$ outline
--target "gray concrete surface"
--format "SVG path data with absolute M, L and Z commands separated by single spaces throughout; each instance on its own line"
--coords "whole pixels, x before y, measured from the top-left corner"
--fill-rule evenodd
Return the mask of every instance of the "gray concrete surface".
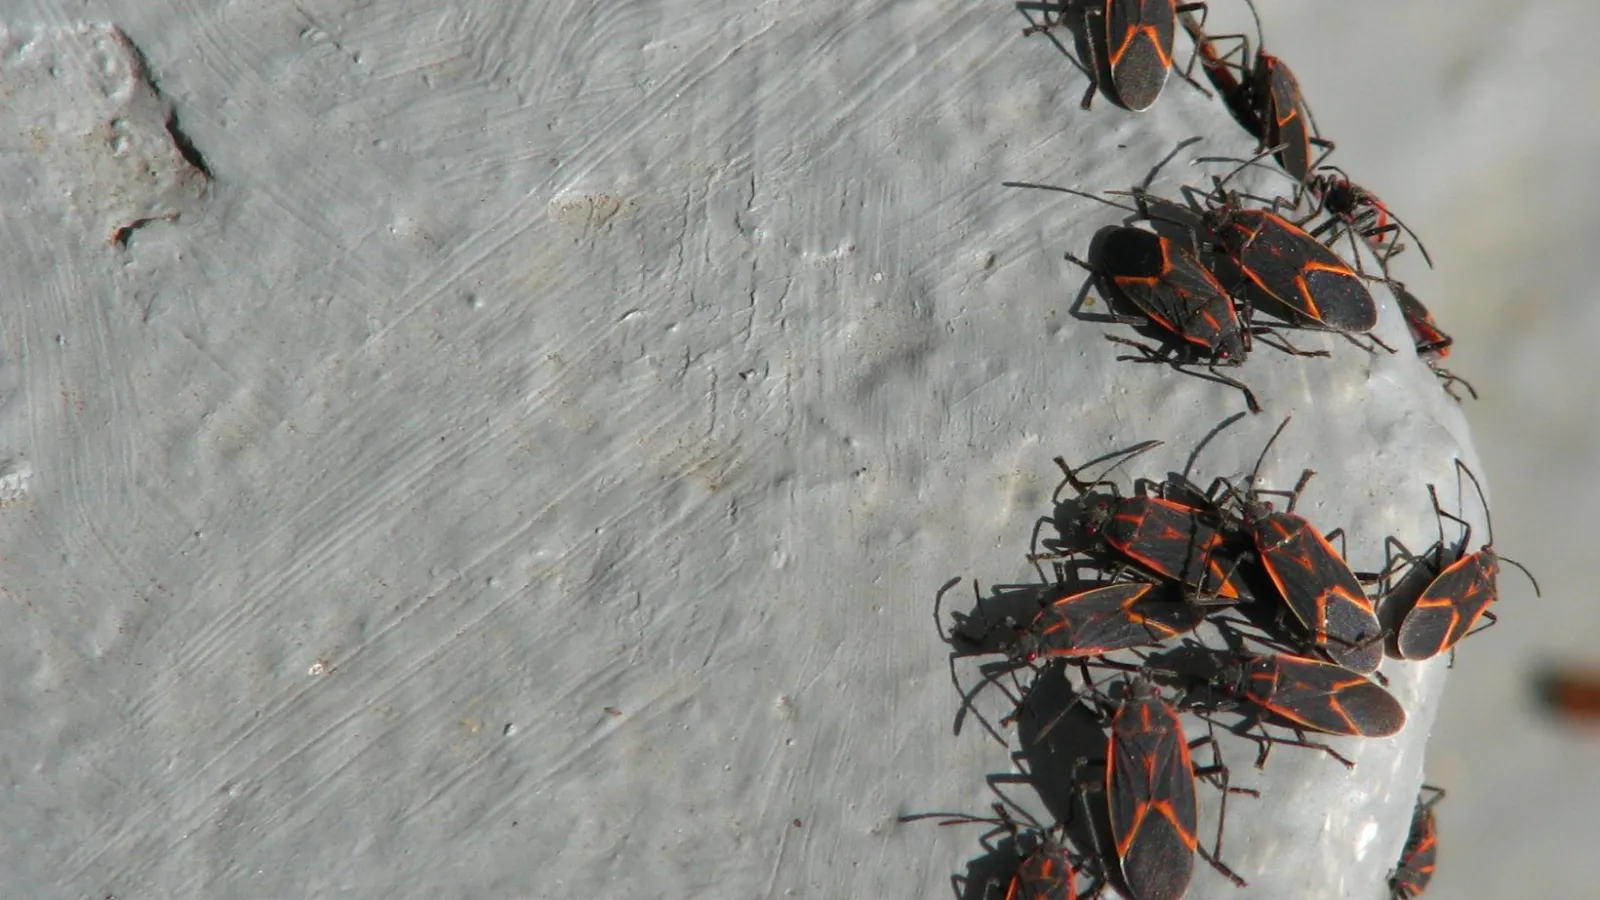
M 0 553 L 6 566 L 4 882 L 19 896 L 934 897 L 978 850 L 972 831 L 896 822 L 909 811 L 984 811 L 1011 755 L 977 727 L 951 735 L 958 700 L 931 616 L 935 590 L 952 577 L 1026 581 L 1028 537 L 1058 480 L 1049 457 L 1087 458 L 1147 437 L 1168 441 L 1149 465 L 1163 471 L 1240 404 L 1236 393 L 1158 368 L 1115 363 L 1100 326 L 1067 315 L 1082 276 L 1060 260 L 1118 215 L 1081 199 L 999 187 L 1010 178 L 1097 190 L 1130 186 L 1184 138 L 1203 136 L 1194 153 L 1242 155 L 1253 147 L 1216 105 L 1177 82 L 1148 115 L 1075 108 L 1084 77 L 1008 5 L 926 2 L 887 5 L 588 4 L 166 7 L 130 2 L 9 5 L 1 54 L 6 316 L 0 430 Z M 1460 341 L 1452 362 L 1485 396 L 1459 411 L 1409 353 L 1382 359 L 1318 335 L 1333 361 L 1260 354 L 1244 372 L 1269 409 L 1211 444 L 1196 475 L 1240 475 L 1282 414 L 1297 417 L 1265 479 L 1318 467 L 1307 510 L 1351 530 L 1354 561 L 1375 565 L 1382 534 L 1422 544 L 1433 531 L 1423 484 L 1445 483 L 1460 452 L 1493 483 L 1498 544 L 1545 579 L 1542 603 L 1509 578 L 1503 624 L 1462 649 L 1430 752 L 1430 778 L 1449 787 L 1439 897 L 1572 892 L 1595 863 L 1559 844 L 1585 820 L 1589 741 L 1533 719 L 1518 676 L 1527 663 L 1593 646 L 1576 574 L 1589 446 L 1574 423 L 1590 313 L 1581 272 L 1587 125 L 1558 132 L 1560 104 L 1594 73 L 1545 49 L 1578 32 L 1570 15 L 1466 5 L 1426 32 L 1436 6 L 1263 7 L 1273 48 L 1292 60 L 1342 163 L 1423 233 L 1441 268 L 1406 275 Z M 1236 744 L 1229 757 L 1265 798 L 1230 809 L 1228 859 L 1253 885 L 1238 891 L 1200 866 L 1191 897 L 1374 897 L 1402 839 L 1443 663 L 1386 667 L 1414 718 L 1400 739 L 1360 743 L 1355 776 L 1312 754 L 1276 756 L 1259 776 Z M 1402 323 L 1386 301 L 1379 333 L 1401 345 Z M 1181 155 L 1157 187 L 1196 180 Z

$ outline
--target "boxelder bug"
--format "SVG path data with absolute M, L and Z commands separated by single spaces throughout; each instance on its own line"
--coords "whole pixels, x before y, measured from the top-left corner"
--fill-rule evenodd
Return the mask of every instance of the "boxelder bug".
M 1058 834 L 1052 833 L 1062 830 L 1038 828 L 1028 833 L 1030 839 L 1024 840 L 1022 831 L 1003 806 L 998 802 L 993 806 L 997 817 L 992 819 L 968 816 L 950 816 L 938 824 L 949 825 L 972 823 L 994 824 L 1001 830 L 1009 832 L 1019 857 L 1017 868 L 1008 883 L 1005 900 L 1075 900 L 1073 880 L 1074 866 Z M 901 816 L 901 822 L 918 820 L 935 814 Z
M 1259 471 L 1267 452 L 1290 421 L 1287 417 L 1268 441 L 1249 478 L 1247 489 L 1242 493 L 1229 486 L 1222 499 L 1233 498 L 1242 508 L 1241 523 L 1253 540 L 1264 569 L 1293 613 L 1311 631 L 1313 643 L 1334 662 L 1363 675 L 1376 671 L 1382 659 L 1382 631 L 1371 599 L 1367 595 L 1360 581 L 1322 533 L 1292 510 L 1314 471 L 1307 469 L 1291 492 L 1264 491 L 1255 487 Z M 1275 511 L 1270 504 L 1258 499 L 1259 494 L 1283 494 L 1290 498 L 1285 511 Z
M 1027 629 L 1020 632 L 1008 651 L 1013 660 L 1032 662 L 1040 657 L 1083 658 L 1156 643 L 1193 630 L 1203 618 L 1195 606 L 1182 600 L 1164 599 L 1159 596 L 1159 585 L 1147 582 L 1124 582 L 1068 594 L 1045 606 Z
M 1250 346 L 1249 334 L 1241 328 L 1231 297 L 1217 280 L 1189 251 L 1168 238 L 1139 228 L 1116 227 L 1109 230 L 1099 248 L 1100 265 L 1093 265 L 1069 253 L 1066 258 L 1107 282 L 1154 323 L 1217 360 L 1243 360 Z
M 1272 743 L 1286 743 L 1321 749 L 1350 768 L 1353 763 L 1327 746 L 1304 741 L 1303 730 L 1340 735 L 1379 738 L 1395 734 L 1405 725 L 1406 715 L 1398 701 L 1381 686 L 1350 670 L 1314 659 L 1286 655 L 1243 656 L 1224 667 L 1219 677 L 1224 691 L 1237 700 L 1245 701 L 1292 728 L 1300 739 L 1295 741 L 1241 734 L 1261 742 L 1261 752 L 1256 765 L 1263 765 Z
M 1182 896 L 1192 876 L 1193 856 L 1197 850 L 1213 867 L 1241 887 L 1247 883 L 1199 845 L 1196 832 L 1198 817 L 1194 780 L 1196 773 L 1176 710 L 1161 698 L 1150 681 L 1139 677 L 1128 682 L 1128 693 L 1113 716 L 1106 763 L 1105 788 L 1112 832 L 1125 883 L 1135 900 L 1176 900 Z M 1223 827 L 1219 817 L 1218 845 Z
M 1239 554 L 1244 548 L 1204 520 L 1213 516 L 1206 510 L 1142 493 L 1126 498 L 1114 494 L 1090 493 L 1093 488 L 1103 485 L 1116 490 L 1114 482 L 1083 483 L 1062 457 L 1054 460 L 1083 499 L 1077 525 L 1085 537 L 1099 540 L 1155 576 L 1176 581 L 1197 596 L 1200 602 L 1225 603 L 1252 598 L 1238 571 Z
M 1388 284 L 1396 300 L 1415 347 L 1416 352 L 1430 367 L 1443 383 L 1445 391 L 1459 401 L 1452 388 L 1456 384 L 1463 386 L 1473 398 L 1477 399 L 1475 388 L 1464 379 L 1441 367 L 1438 362 L 1449 355 L 1454 339 L 1439 328 L 1430 311 L 1402 283 L 1391 280 Z
M 1368 333 L 1377 323 L 1377 307 L 1361 276 L 1338 255 L 1294 223 L 1270 210 L 1242 208 L 1238 195 L 1223 189 L 1225 179 L 1217 178 L 1204 221 L 1226 254 L 1218 258 L 1220 279 L 1238 297 L 1238 289 L 1273 300 L 1300 318 L 1331 330 L 1347 333 Z
M 1391 897 L 1395 900 L 1410 900 L 1421 895 L 1429 885 L 1435 869 L 1437 852 L 1437 837 L 1433 807 L 1445 797 L 1445 790 L 1424 785 L 1423 791 L 1433 793 L 1426 801 L 1420 794 L 1414 813 L 1407 842 L 1400 857 L 1398 866 L 1390 878 Z
M 1481 618 L 1496 621 L 1487 608 L 1497 599 L 1496 577 L 1502 560 L 1518 567 L 1532 581 L 1537 596 L 1539 592 L 1538 582 L 1525 567 L 1513 560 L 1501 557 L 1493 550 L 1492 522 L 1481 486 L 1475 475 L 1458 458 L 1456 465 L 1473 483 L 1484 509 L 1490 538 L 1477 552 L 1465 553 L 1471 539 L 1471 527 L 1464 519 L 1442 511 L 1434 487 L 1429 486 L 1429 492 L 1441 523 L 1441 539 L 1431 566 L 1439 572 L 1422 591 L 1415 604 L 1402 621 L 1397 633 L 1397 646 L 1402 657 L 1413 660 L 1427 659 L 1449 650 L 1470 633 Z M 1446 550 L 1442 534 L 1442 521 L 1446 517 L 1461 525 L 1464 531 L 1457 558 L 1446 566 L 1443 559 Z
M 1188 373 L 1240 389 L 1252 413 L 1261 409 L 1250 387 L 1217 371 L 1220 365 L 1241 365 L 1252 347 L 1252 335 L 1272 333 L 1270 327 L 1241 325 L 1235 297 L 1231 297 L 1212 265 L 1202 263 L 1195 251 L 1166 236 L 1127 226 L 1113 226 L 1103 231 L 1095 244 L 1096 262 L 1088 262 L 1068 252 L 1066 259 L 1092 273 L 1101 283 L 1102 291 L 1137 308 L 1149 321 L 1180 340 L 1174 349 L 1184 351 L 1183 358 L 1110 334 L 1106 339 L 1140 349 L 1143 357 L 1124 357 L 1142 361 L 1165 362 L 1179 368 L 1197 362 L 1206 364 L 1210 374 Z M 1138 217 L 1155 222 L 1151 202 L 1174 206 L 1137 188 L 1124 192 L 1135 199 Z M 1085 197 L 1120 209 L 1131 209 L 1090 193 L 1056 186 L 1019 182 L 1004 182 L 1005 186 L 1038 188 Z M 1280 341 L 1271 345 L 1294 355 L 1327 357 L 1328 351 L 1304 351 Z M 1331 313 L 1319 313 L 1334 327 L 1344 325 L 1351 316 L 1340 307 Z M 1333 294 L 1338 286 L 1319 285 L 1319 301 L 1338 304 L 1346 302 Z M 1225 224 L 1223 210 L 1208 211 L 1207 228 Z M 1193 221 L 1169 220 L 1189 227 L 1193 243 L 1199 244 Z M 1313 238 L 1306 236 L 1314 249 L 1339 260 Z M 1112 314 L 1111 321 L 1138 323 L 1143 320 Z M 1229 267 L 1229 277 L 1238 277 L 1237 271 Z M 1370 294 L 1362 293 L 1370 306 Z
M 1385 269 L 1389 259 L 1402 249 L 1398 242 L 1385 242 L 1401 229 L 1411 236 L 1429 267 L 1433 266 L 1430 255 L 1416 234 L 1386 207 L 1375 195 L 1349 180 L 1345 172 L 1337 166 L 1324 166 L 1304 181 L 1304 190 L 1318 200 L 1312 214 L 1325 210 L 1332 218 L 1309 232 L 1318 237 L 1341 223 L 1352 234 L 1362 236 L 1382 259 Z
M 1429 310 L 1399 282 L 1390 281 L 1389 285 L 1396 299 L 1413 341 L 1417 355 L 1432 360 L 1448 357 L 1454 339 L 1439 328 Z
M 1221 602 L 1249 599 L 1248 589 L 1238 574 L 1239 548 L 1228 544 L 1224 533 L 1201 521 L 1205 514 L 1202 510 L 1157 497 L 1138 495 L 1119 502 L 1110 516 L 1099 525 L 1099 533 L 1106 543 L 1146 569 L 1160 576 L 1176 580 L 1205 597 Z
M 1250 333 L 1241 327 L 1232 299 L 1213 275 L 1188 250 L 1164 236 L 1135 227 L 1115 227 L 1107 231 L 1098 249 L 1099 266 L 1068 253 L 1065 258 L 1097 276 L 1103 284 L 1141 311 L 1153 323 L 1184 341 L 1191 357 L 1201 356 L 1217 380 L 1241 390 L 1252 413 L 1261 409 L 1253 393 L 1244 383 L 1216 372 L 1217 365 L 1238 365 L 1245 359 L 1250 347 Z M 1146 358 L 1160 357 L 1156 352 L 1132 341 L 1110 338 L 1146 351 Z
M 1198 20 L 1188 12 L 1181 15 L 1184 25 L 1194 39 L 1202 66 L 1237 118 L 1258 140 L 1263 148 L 1272 147 L 1281 166 L 1297 181 L 1303 181 L 1315 166 L 1311 147 L 1316 146 L 1330 152 L 1334 145 L 1318 136 L 1294 74 L 1281 59 L 1264 51 L 1260 19 L 1253 3 L 1246 0 L 1257 26 L 1258 47 L 1252 62 L 1248 37 L 1242 34 L 1207 36 Z M 1240 47 L 1227 54 L 1219 54 L 1212 44 L 1221 40 L 1237 40 Z M 1236 62 L 1228 61 L 1236 52 L 1241 58 Z
M 1097 0 L 1084 6 L 1085 46 L 1089 54 L 1087 65 L 1091 82 L 1080 104 L 1083 109 L 1089 109 L 1099 86 L 1100 67 L 1096 49 L 1097 40 L 1103 41 L 1107 67 L 1118 100 L 1131 111 L 1145 111 L 1157 101 L 1172 68 L 1172 51 L 1176 30 L 1176 14 L 1205 10 L 1204 2 L 1178 3 L 1174 0 Z M 1047 31 L 1059 24 L 1058 20 L 1024 28 L 1024 35 Z M 1090 18 L 1100 18 L 1103 27 L 1098 35 L 1088 26 Z
M 1107 64 L 1118 99 L 1131 111 L 1144 111 L 1156 102 L 1172 67 L 1172 50 L 1176 29 L 1176 13 L 1188 14 L 1205 8 L 1205 3 L 1176 4 L 1173 0 L 1105 0 L 1100 5 L 1088 7 L 1090 15 L 1097 14 L 1103 21 Z M 1091 53 L 1090 64 L 1094 78 L 1098 78 L 1098 64 L 1093 57 L 1094 35 L 1088 35 L 1086 41 Z M 1089 108 L 1098 85 L 1092 83 L 1081 104 L 1084 109 Z

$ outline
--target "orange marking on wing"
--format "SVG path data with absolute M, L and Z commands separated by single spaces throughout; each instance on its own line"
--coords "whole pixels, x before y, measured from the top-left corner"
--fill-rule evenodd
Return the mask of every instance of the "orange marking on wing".
M 1197 844 L 1197 836 L 1191 831 L 1179 820 L 1177 812 L 1169 801 L 1159 801 L 1151 804 L 1163 818 L 1169 822 L 1187 849 L 1194 850 Z

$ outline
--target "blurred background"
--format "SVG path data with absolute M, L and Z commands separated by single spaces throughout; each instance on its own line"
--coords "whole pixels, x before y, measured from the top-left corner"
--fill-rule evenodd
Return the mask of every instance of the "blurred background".
M 1477 386 L 1482 399 L 1465 403 L 1492 495 L 1497 550 L 1528 565 L 1544 587 L 1541 600 L 1514 570 L 1501 571 L 1502 624 L 1475 637 L 1454 668 L 1429 749 L 1428 779 L 1450 791 L 1439 810 L 1440 867 L 1429 896 L 1464 898 L 1519 896 L 1593 897 L 1600 878 L 1600 856 L 1590 851 L 1600 796 L 1600 720 L 1590 724 L 1550 716 L 1537 704 L 1534 681 L 1549 666 L 1600 668 L 1600 612 L 1588 567 L 1594 560 L 1594 510 L 1600 507 L 1595 401 L 1600 315 L 1591 265 L 1600 224 L 1594 189 L 1600 152 L 1600 60 L 1578 41 L 1600 26 L 1600 4 L 1572 2 L 1413 2 L 1260 0 L 1268 49 L 1292 64 L 1324 134 L 1340 145 L 1331 160 L 1380 197 L 1423 238 L 1438 268 L 1430 273 L 1415 252 L 1396 261 L 1396 271 L 1457 340 L 1447 365 Z M 1217 0 L 1210 9 L 1213 33 L 1253 29 L 1243 2 Z

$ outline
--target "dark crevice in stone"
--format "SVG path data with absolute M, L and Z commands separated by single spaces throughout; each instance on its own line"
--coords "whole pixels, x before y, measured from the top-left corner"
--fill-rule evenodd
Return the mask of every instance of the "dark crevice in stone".
M 181 129 L 176 111 L 171 111 L 168 116 L 165 125 L 176 149 L 186 162 L 204 175 L 208 180 L 212 178 L 212 173 L 204 157 L 185 132 Z

